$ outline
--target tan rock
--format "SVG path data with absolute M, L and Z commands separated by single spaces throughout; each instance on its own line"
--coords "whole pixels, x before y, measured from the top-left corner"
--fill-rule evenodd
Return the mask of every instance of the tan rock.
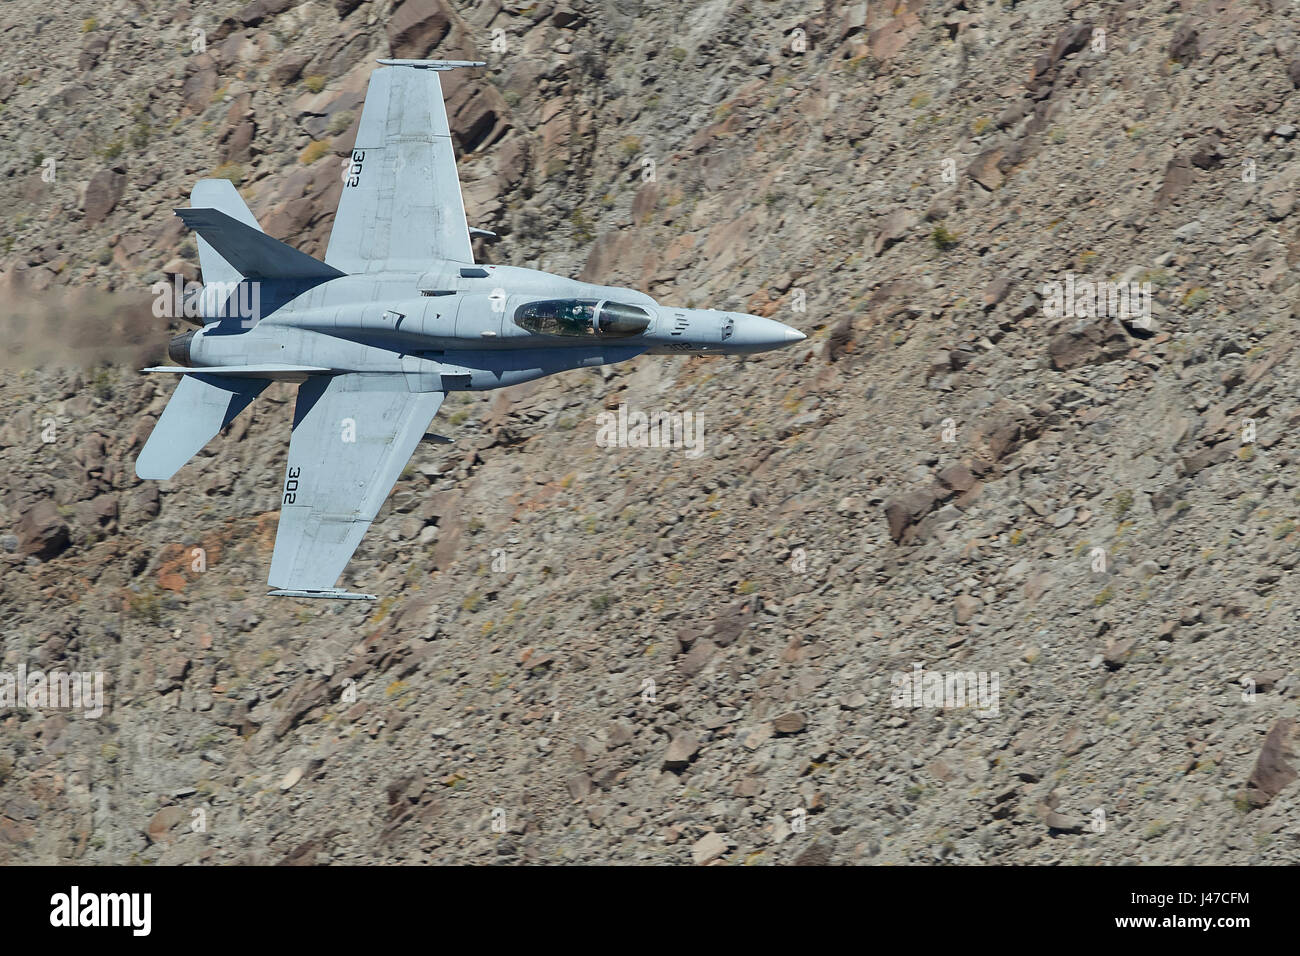
M 954 601 L 954 617 L 957 624 L 968 624 L 984 603 L 975 596 L 963 594 L 958 596 Z
M 677 733 L 671 740 L 663 761 L 662 768 L 675 771 L 683 769 L 693 760 L 700 748 L 699 742 L 695 736 L 689 733 Z
M 902 241 L 917 221 L 917 217 L 907 209 L 900 208 L 891 212 L 882 220 L 880 229 L 873 241 L 872 249 L 873 255 L 878 256 L 894 245 Z
M 775 732 L 781 734 L 796 734 L 802 732 L 807 726 L 807 718 L 800 712 L 788 712 L 777 717 L 771 722 Z
M 1004 177 L 998 166 L 999 162 L 1005 154 L 1001 148 L 991 148 L 978 155 L 967 169 L 967 175 L 986 189 L 993 191 L 1000 187 L 1004 181 Z
M 162 843 L 169 844 L 174 843 L 176 838 L 171 831 L 178 825 L 189 818 L 189 814 L 181 806 L 168 806 L 158 811 L 149 822 L 146 831 L 146 835 L 150 842 L 154 844 Z
M 729 845 L 725 837 L 717 833 L 708 833 L 697 841 L 692 848 L 692 858 L 695 865 L 706 865 L 716 860 L 728 851 Z

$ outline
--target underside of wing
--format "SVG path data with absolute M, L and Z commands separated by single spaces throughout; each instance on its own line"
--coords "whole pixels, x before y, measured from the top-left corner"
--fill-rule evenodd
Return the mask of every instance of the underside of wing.
M 394 391 L 392 378 L 345 373 L 337 376 L 311 376 L 299 389 L 275 547 L 268 581 L 273 587 L 294 591 L 331 591 L 441 404 L 445 393 Z
M 325 262 L 347 274 L 393 271 L 424 271 L 433 260 L 474 262 L 438 69 L 423 69 L 407 65 L 380 68 L 372 74 L 353 153 L 346 174 Z

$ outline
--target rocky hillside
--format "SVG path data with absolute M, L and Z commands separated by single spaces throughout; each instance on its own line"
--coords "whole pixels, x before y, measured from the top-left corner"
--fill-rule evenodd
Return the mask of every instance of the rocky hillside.
M 9 340 L 26 331 L 55 352 L 0 376 L 0 669 L 103 671 L 108 705 L 99 719 L 41 707 L 0 710 L 0 862 L 1288 863 L 1300 849 L 1296 761 L 1300 412 L 1299 23 L 1291 0 L 901 0 L 897 3 L 383 0 L 66 0 L 12 0 L 1 8 L 0 306 Z M 809 333 L 803 346 L 753 358 L 650 358 L 447 402 L 435 427 L 456 442 L 421 446 L 342 581 L 383 596 L 375 605 L 264 597 L 294 391 L 277 384 L 169 483 L 137 481 L 132 464 L 172 388 L 118 349 L 160 349 L 174 332 L 149 312 L 154 282 L 198 275 L 194 243 L 172 212 L 204 175 L 234 180 L 268 233 L 321 255 L 374 57 L 385 56 L 487 59 L 489 68 L 444 75 L 470 222 L 502 235 L 480 257 L 639 287 L 665 302 L 770 314 Z M 698 415 L 705 453 L 598 445 L 597 415 L 620 407 Z M 1147 285 L 1151 318 L 1051 310 L 1047 288 L 1067 280 Z M 994 707 L 896 699 L 916 671 L 998 676 Z M 70 304 L 96 296 L 95 322 Z

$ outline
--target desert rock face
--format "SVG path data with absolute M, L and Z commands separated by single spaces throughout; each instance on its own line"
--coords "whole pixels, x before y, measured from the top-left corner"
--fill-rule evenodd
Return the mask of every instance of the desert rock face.
M 823 3 L 378 0 L 11 2 L 0 8 L 1 288 L 6 332 L 41 338 L 47 359 L 11 362 L 0 379 L 0 670 L 102 672 L 107 706 L 98 719 L 47 707 L 0 707 L 0 863 L 28 862 L 1267 863 L 1294 862 L 1300 837 L 1295 748 L 1300 541 L 1300 270 L 1300 25 L 1288 0 Z M 152 318 L 153 283 L 197 275 L 195 243 L 172 213 L 202 176 L 231 177 L 268 233 L 322 256 L 375 57 L 485 58 L 489 68 L 444 76 L 470 224 L 503 236 L 479 257 L 640 288 L 667 303 L 769 314 L 809 334 L 799 347 L 752 358 L 645 358 L 496 393 L 451 396 L 431 429 L 455 440 L 419 448 L 340 583 L 382 595 L 376 604 L 264 598 L 294 389 L 277 383 L 170 482 L 139 482 L 132 464 L 174 385 L 105 347 L 164 345 L 183 325 Z M 704 451 L 598 445 L 598 416 L 619 409 L 693 413 Z M 1149 287 L 1149 317 L 1049 305 L 1066 279 Z M 966 706 L 926 698 L 924 675 L 970 675 Z M 72 297 L 102 295 L 94 321 L 69 325 Z

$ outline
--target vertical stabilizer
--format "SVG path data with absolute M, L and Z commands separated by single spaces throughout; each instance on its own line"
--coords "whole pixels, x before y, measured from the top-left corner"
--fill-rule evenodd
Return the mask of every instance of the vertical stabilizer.
M 256 230 L 262 231 L 260 226 L 232 183 L 225 179 L 205 179 L 197 182 L 192 189 L 190 201 L 192 207 L 215 209 Z M 230 288 L 241 281 L 242 275 L 199 234 L 196 239 L 203 284 L 224 283 Z

